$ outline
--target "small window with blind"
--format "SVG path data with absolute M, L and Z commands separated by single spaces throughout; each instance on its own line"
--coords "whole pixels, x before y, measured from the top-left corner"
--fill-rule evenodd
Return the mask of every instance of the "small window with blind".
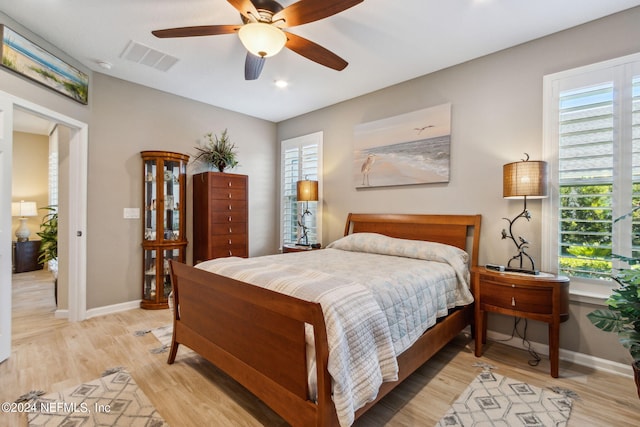
M 280 211 L 281 225 L 281 245 L 288 245 L 302 243 L 303 234 L 302 221 L 306 229 L 306 237 L 304 243 L 312 244 L 320 242 L 321 238 L 322 211 L 321 207 L 322 191 L 322 147 L 323 135 L 321 131 L 312 134 L 282 141 L 281 146 L 281 207 Z M 318 181 L 318 201 L 298 202 L 297 197 L 297 182 L 302 180 Z M 302 218 L 304 211 L 309 211 Z
M 635 209 L 640 205 L 640 54 L 545 77 L 545 153 L 550 165 L 550 185 L 554 190 L 550 198 L 544 202 L 544 229 L 547 236 L 543 248 L 543 267 L 571 277 L 573 291 L 596 296 L 608 294 L 611 288 L 617 286 L 610 278 L 621 268 L 639 268 L 633 260 L 640 259 L 640 210 Z

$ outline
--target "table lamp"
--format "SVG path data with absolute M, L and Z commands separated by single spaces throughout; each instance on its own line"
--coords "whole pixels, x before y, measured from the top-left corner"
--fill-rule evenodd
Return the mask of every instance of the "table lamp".
M 526 158 L 521 161 L 503 165 L 503 198 L 512 199 L 524 198 L 524 210 L 513 219 L 504 218 L 509 224 L 508 232 L 505 228 L 502 231 L 502 239 L 511 239 L 514 243 L 518 252 L 509 261 L 507 265 L 508 270 L 531 274 L 539 274 L 539 270 L 536 270 L 533 258 L 524 250 L 528 248 L 528 241 L 519 235 L 517 241 L 513 233 L 513 225 L 518 219 L 525 218 L 528 222 L 531 217 L 530 213 L 527 208 L 527 199 L 538 199 L 547 197 L 547 163 L 543 161 L 529 161 L 529 155 L 525 153 Z M 526 259 L 531 265 L 531 269 L 523 267 Z M 513 267 L 510 265 L 515 262 L 519 265 Z
M 308 208 L 309 201 L 318 201 L 318 181 L 306 180 L 297 181 L 297 202 L 305 202 L 305 209 L 300 218 L 298 224 L 302 230 L 301 236 L 299 239 L 298 244 L 306 246 L 309 246 L 308 237 L 308 228 L 305 219 L 307 215 L 312 215 Z
M 23 200 L 19 202 L 12 202 L 12 216 L 19 218 L 20 223 L 18 227 L 15 232 L 16 240 L 20 242 L 29 241 L 30 231 L 26 224 L 28 217 L 32 217 L 37 216 L 37 209 L 36 202 L 31 202 Z

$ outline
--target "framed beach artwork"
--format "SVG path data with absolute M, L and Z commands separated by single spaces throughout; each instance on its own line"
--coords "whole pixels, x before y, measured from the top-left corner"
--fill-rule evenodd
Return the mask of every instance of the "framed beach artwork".
M 0 31 L 2 35 L 2 48 L 0 52 L 0 57 L 2 66 L 75 100 L 83 104 L 88 104 L 88 76 L 25 38 L 5 25 L 0 25 Z
M 364 188 L 434 183 L 444 183 L 449 181 L 450 144 L 451 138 L 451 104 L 448 103 L 392 117 L 357 125 L 354 130 L 353 176 L 356 188 Z

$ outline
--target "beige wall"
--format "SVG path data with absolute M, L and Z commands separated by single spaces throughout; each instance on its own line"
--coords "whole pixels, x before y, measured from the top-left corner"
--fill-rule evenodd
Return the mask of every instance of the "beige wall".
M 324 134 L 324 193 L 323 242 L 328 243 L 341 235 L 347 212 L 442 213 L 479 213 L 483 215 L 480 263 L 506 263 L 514 251 L 513 244 L 500 238 L 500 232 L 506 224 L 502 217 L 515 217 L 522 209 L 522 201 L 502 199 L 502 165 L 523 158 L 524 151 L 534 159 L 540 159 L 542 150 L 542 87 L 544 75 L 640 51 L 640 7 L 619 14 L 471 61 L 277 124 L 279 141 L 322 130 Z M 355 125 L 449 102 L 452 103 L 452 130 L 450 183 L 442 184 L 355 190 L 352 181 L 353 130 Z M 561 327 L 561 348 L 626 363 L 630 360 L 614 336 L 595 329 L 584 316 L 591 308 L 574 302 L 571 306 L 571 319 Z M 531 201 L 529 207 L 534 219 L 517 230 L 532 242 L 532 255 L 540 261 L 541 223 L 541 201 Z M 511 334 L 512 318 L 497 315 L 490 318 L 489 328 Z M 528 337 L 538 342 L 547 343 L 547 326 L 531 321 Z
M 88 224 L 87 229 L 88 265 L 87 307 L 91 308 L 140 299 L 142 272 L 142 251 L 141 246 L 143 231 L 141 220 L 123 219 L 123 207 L 142 208 L 142 164 L 140 150 L 167 150 L 192 155 L 196 153 L 195 147 L 204 134 L 210 132 L 219 133 L 226 128 L 232 141 L 237 146 L 240 165 L 233 172 L 249 175 L 249 243 L 251 256 L 277 253 L 276 214 L 276 127 L 274 123 L 193 101 L 94 72 L 93 81 L 93 99 L 89 132 Z M 191 178 L 187 186 L 187 239 L 192 240 Z M 189 164 L 188 175 L 202 171 L 196 164 Z M 189 245 L 186 258 L 191 261 L 191 249 Z
M 28 219 L 27 226 L 30 232 L 29 240 L 40 240 L 36 234 L 39 230 L 42 218 L 48 211 L 39 209 L 48 206 L 48 162 L 49 142 L 47 136 L 33 134 L 21 132 L 13 132 L 12 185 L 12 201 L 17 202 L 21 200 L 36 202 L 38 209 L 37 216 Z M 12 232 L 19 226 L 18 218 L 12 218 Z

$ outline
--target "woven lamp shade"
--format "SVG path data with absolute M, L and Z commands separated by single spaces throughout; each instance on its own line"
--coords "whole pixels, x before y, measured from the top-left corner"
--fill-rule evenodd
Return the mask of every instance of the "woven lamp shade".
M 318 181 L 302 180 L 297 182 L 297 201 L 318 201 Z
M 521 161 L 503 165 L 503 198 L 542 198 L 547 197 L 547 163 L 543 161 Z

